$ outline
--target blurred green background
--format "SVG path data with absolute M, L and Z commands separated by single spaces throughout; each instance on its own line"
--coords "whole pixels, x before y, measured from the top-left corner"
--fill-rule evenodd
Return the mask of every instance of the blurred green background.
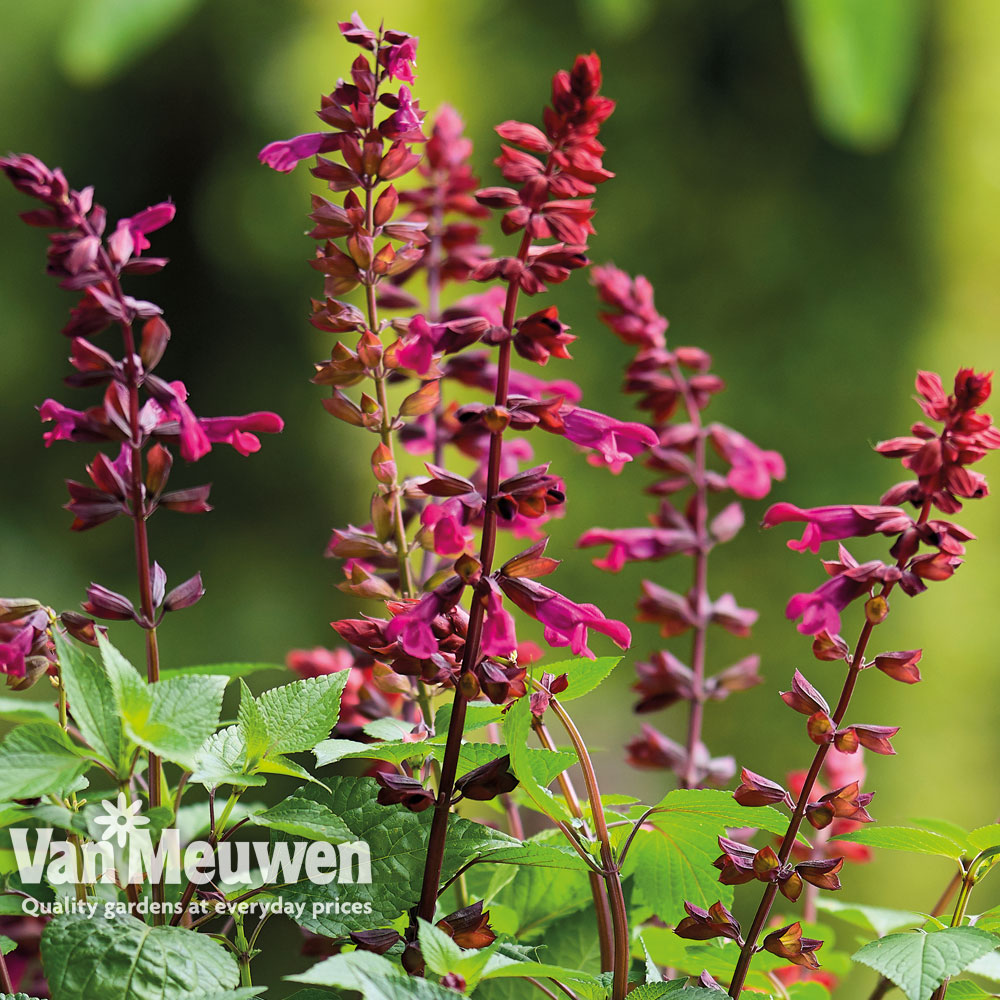
M 447 99 L 465 115 L 483 183 L 496 183 L 494 122 L 509 118 L 537 119 L 553 72 L 580 51 L 599 50 L 608 94 L 620 102 L 603 135 L 616 179 L 600 189 L 592 257 L 650 276 L 673 342 L 704 345 L 730 387 L 710 412 L 787 457 L 789 476 L 772 495 L 804 505 L 875 501 L 901 473 L 869 449 L 877 439 L 902 433 L 918 413 L 911 399 L 915 368 L 995 367 L 1000 255 L 1000 7 L 991 0 L 795 0 L 560 0 L 544 4 L 524 0 L 361 2 L 361 15 L 421 35 L 416 93 L 430 112 Z M 260 146 L 314 128 L 312 110 L 353 58 L 334 26 L 352 8 L 329 0 L 2 0 L 0 146 L 62 165 L 74 186 L 93 183 L 112 220 L 169 196 L 179 205 L 177 222 L 154 236 L 154 250 L 174 259 L 161 277 L 134 280 L 132 291 L 162 304 L 175 336 L 161 373 L 187 382 L 195 409 L 206 415 L 275 408 L 287 419 L 286 432 L 248 460 L 220 447 L 196 468 L 175 468 L 175 484 L 213 481 L 214 514 L 194 519 L 165 513 L 152 522 L 153 551 L 175 583 L 202 569 L 209 594 L 196 608 L 166 621 L 162 644 L 167 666 L 228 660 L 281 661 L 289 648 L 333 643 L 328 621 L 356 609 L 337 591 L 338 568 L 321 558 L 330 527 L 365 518 L 367 438 L 326 416 L 307 377 L 333 341 L 307 324 L 308 297 L 319 288 L 304 230 L 311 179 L 304 169 L 284 178 L 256 164 Z M 901 725 L 897 757 L 869 760 L 874 815 L 883 823 L 936 814 L 976 827 L 1000 815 L 1000 735 L 994 625 L 999 592 L 1000 508 L 991 498 L 958 518 L 981 537 L 957 578 L 912 602 L 902 597 L 877 639 L 883 648 L 924 647 L 924 683 L 912 689 L 867 675 L 855 700 L 858 721 Z M 0 479 L 0 593 L 35 596 L 57 607 L 76 607 L 89 580 L 132 593 L 130 536 L 124 521 L 72 536 L 61 480 L 81 476 L 90 449 L 60 444 L 44 452 L 35 406 L 50 395 L 80 407 L 86 394 L 62 388 L 67 344 L 58 332 L 72 300 L 43 275 L 44 238 L 15 219 L 26 202 L 0 186 L 0 419 L 4 475 Z M 709 746 L 773 777 L 805 765 L 811 752 L 800 723 L 774 696 L 797 666 L 833 695 L 840 671 L 812 660 L 807 644 L 782 617 L 787 596 L 819 582 L 819 565 L 752 527 L 765 505 L 747 504 L 750 527 L 711 561 L 712 592 L 730 591 L 762 613 L 752 641 L 712 641 L 713 667 L 759 650 L 768 684 L 708 713 Z M 570 483 L 568 517 L 551 525 L 552 551 L 567 561 L 554 584 L 628 620 L 642 575 L 684 589 L 690 569 L 684 559 L 602 575 L 572 545 L 584 527 L 644 524 L 646 472 L 632 467 L 615 479 L 552 438 L 532 443 Z M 592 406 L 627 417 L 631 403 L 615 394 L 627 353 L 595 319 L 594 293 L 579 275 L 554 296 L 578 337 L 574 363 L 554 362 L 544 374 L 579 379 Z M 656 631 L 644 625 L 615 681 L 614 697 L 581 702 L 581 726 L 598 747 L 607 789 L 655 797 L 667 788 L 661 776 L 630 771 L 620 748 L 638 727 L 630 709 L 631 660 L 656 647 Z M 846 872 L 843 898 L 927 910 L 950 874 L 943 861 L 887 854 Z M 682 712 L 649 719 L 680 736 Z M 119 625 L 115 641 L 137 652 L 136 637 Z M 998 899 L 987 883 L 974 910 Z

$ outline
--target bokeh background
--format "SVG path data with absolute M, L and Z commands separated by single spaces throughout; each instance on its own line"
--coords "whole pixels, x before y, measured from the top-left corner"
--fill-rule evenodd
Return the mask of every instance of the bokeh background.
M 556 0 L 543 4 L 526 0 L 364 0 L 361 15 L 421 35 L 416 92 L 426 110 L 449 100 L 466 118 L 483 183 L 496 183 L 494 122 L 538 117 L 553 71 L 594 48 L 605 62 L 605 91 L 621 102 L 604 135 L 615 180 L 600 189 L 592 256 L 650 277 L 673 342 L 707 347 L 728 384 L 712 415 L 785 454 L 790 474 L 772 495 L 804 505 L 872 501 L 901 476 L 869 445 L 905 430 L 917 413 L 911 397 L 915 369 L 993 368 L 998 360 L 997 317 L 1000 298 L 1000 8 L 991 0 L 794 0 Z M 249 460 L 219 447 L 200 467 L 175 470 L 175 483 L 213 482 L 214 514 L 196 519 L 164 514 L 152 523 L 153 549 L 175 583 L 202 569 L 209 595 L 195 608 L 166 622 L 161 643 L 168 666 L 239 660 L 282 661 L 289 648 L 333 643 L 329 621 L 352 610 L 323 551 L 331 527 L 365 517 L 368 439 L 325 415 L 308 374 L 333 341 L 307 324 L 308 296 L 319 288 L 304 230 L 311 179 L 304 169 L 284 178 L 256 164 L 263 144 L 313 128 L 311 112 L 352 56 L 335 29 L 351 6 L 331 0 L 2 0 L 0 146 L 60 164 L 76 187 L 92 183 L 113 219 L 169 196 L 178 204 L 178 220 L 153 239 L 173 263 L 160 277 L 135 280 L 134 291 L 162 303 L 175 335 L 162 373 L 185 381 L 199 413 L 279 410 L 288 427 Z M 875 815 L 882 823 L 935 814 L 977 827 L 1000 815 L 997 625 L 1000 505 L 988 498 L 959 517 L 980 536 L 958 577 L 913 601 L 902 597 L 877 638 L 884 648 L 924 647 L 924 684 L 907 689 L 880 675 L 864 678 L 854 712 L 861 721 L 899 724 L 898 757 L 870 760 Z M 16 220 L 24 200 L 0 186 L 0 593 L 34 595 L 57 607 L 76 607 L 89 580 L 131 593 L 130 533 L 123 521 L 77 536 L 69 532 L 62 479 L 79 476 L 89 451 L 63 444 L 44 451 L 35 406 L 50 395 L 80 407 L 84 396 L 61 386 L 68 344 L 58 332 L 72 300 L 43 275 L 44 238 Z M 767 684 L 708 713 L 710 747 L 774 777 L 808 762 L 802 724 L 775 697 L 797 666 L 831 694 L 839 684 L 836 668 L 817 663 L 782 613 L 788 594 L 815 586 L 820 567 L 754 527 L 764 504 L 748 504 L 748 529 L 712 559 L 711 583 L 762 612 L 752 642 L 713 642 L 713 665 L 759 650 Z M 570 482 L 568 516 L 551 524 L 552 551 L 566 559 L 556 585 L 628 620 L 643 571 L 667 586 L 685 587 L 690 566 L 682 559 L 606 576 L 572 545 L 585 527 L 644 524 L 646 472 L 632 467 L 615 479 L 552 438 L 539 449 Z M 637 728 L 629 692 L 633 660 L 657 646 L 655 630 L 643 625 L 607 696 L 580 702 L 581 725 L 596 746 L 607 789 L 655 798 L 669 787 L 661 776 L 626 769 L 620 748 Z M 578 337 L 574 362 L 553 362 L 546 374 L 577 378 L 591 404 L 625 418 L 632 404 L 616 394 L 627 353 L 596 320 L 594 292 L 579 275 L 555 296 Z M 883 853 L 872 866 L 847 871 L 843 898 L 926 911 L 951 873 L 944 861 Z M 681 712 L 649 720 L 679 736 Z M 115 641 L 134 650 L 136 638 L 119 626 Z M 975 909 L 997 900 L 988 882 Z

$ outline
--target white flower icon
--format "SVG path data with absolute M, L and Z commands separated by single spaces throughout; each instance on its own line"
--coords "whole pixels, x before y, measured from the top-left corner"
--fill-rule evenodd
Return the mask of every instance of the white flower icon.
M 150 822 L 148 818 L 138 815 L 141 808 L 141 802 L 137 800 L 129 805 L 124 793 L 119 793 L 116 804 L 106 801 L 102 802 L 102 806 L 108 815 L 95 817 L 94 822 L 99 825 L 108 827 L 102 835 L 102 841 L 107 841 L 117 837 L 118 846 L 123 849 L 128 838 Z

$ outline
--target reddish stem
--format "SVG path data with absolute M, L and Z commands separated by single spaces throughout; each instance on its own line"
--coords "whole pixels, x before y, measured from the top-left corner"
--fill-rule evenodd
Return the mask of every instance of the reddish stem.
M 135 339 L 131 321 L 123 318 L 120 322 L 125 353 L 129 415 L 129 445 L 131 452 L 131 469 L 132 517 L 134 528 L 134 543 L 141 611 L 144 620 L 147 672 L 147 681 L 151 684 L 160 681 L 160 661 L 155 620 L 155 608 L 152 591 L 151 562 L 146 522 L 149 515 L 143 499 L 143 433 L 140 422 L 140 402 L 139 393 L 142 377 L 136 357 Z M 129 309 L 116 272 L 104 246 L 101 242 L 98 257 L 100 267 L 106 278 L 123 317 L 129 316 Z M 150 751 L 148 757 L 148 798 L 150 810 L 161 805 L 162 765 L 159 757 Z M 163 881 L 157 881 L 152 884 L 153 902 L 161 904 L 165 899 Z M 84 217 L 81 228 L 100 242 L 100 236 Z M 154 924 L 163 924 L 162 904 L 154 914 Z
M 729 997 L 738 998 L 743 987 L 760 933 L 768 917 L 778 890 L 777 883 L 769 883 L 766 888 L 744 943 L 729 990 Z M 821 768 L 829 749 L 829 743 L 818 746 L 778 853 L 779 863 L 783 865 L 788 861 Z M 866 649 L 874 628 L 873 622 L 867 620 L 859 636 L 839 700 L 832 717 L 834 728 L 839 728 L 845 716 L 859 676 Z M 923 524 L 930 514 L 931 502 L 929 497 L 924 503 L 917 524 Z M 894 581 L 883 585 L 879 596 L 887 599 L 894 586 Z M 901 569 L 906 559 L 900 559 L 897 564 Z
M 700 410 L 688 383 L 675 360 L 669 366 L 674 382 L 682 387 L 682 393 L 690 423 L 697 431 L 694 450 L 694 469 L 690 478 L 694 487 L 693 504 L 694 521 L 693 526 L 697 548 L 694 556 L 693 589 L 698 610 L 698 621 L 693 630 L 691 667 L 692 673 L 692 693 L 686 747 L 686 759 L 680 787 L 691 788 L 698 784 L 696 752 L 701 740 L 705 700 L 704 685 L 707 633 L 709 624 L 705 611 L 709 602 L 707 583 L 708 561 L 710 542 L 707 531 L 708 509 L 707 487 L 705 479 L 706 465 L 706 441 Z

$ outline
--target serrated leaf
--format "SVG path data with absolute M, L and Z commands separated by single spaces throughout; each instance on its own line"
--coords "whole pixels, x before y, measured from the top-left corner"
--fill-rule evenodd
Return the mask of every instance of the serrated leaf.
M 97 635 L 98 646 L 103 666 L 113 690 L 119 709 L 126 700 L 137 700 L 142 697 L 141 693 L 146 685 L 146 681 L 128 659 L 116 649 L 99 629 Z
M 657 983 L 641 985 L 629 994 L 629 1000 L 656 1000 L 660 998 L 670 996 L 685 1000 L 716 1000 L 725 995 L 716 990 L 699 987 L 685 987 L 686 979 L 669 983 Z
M 326 789 L 326 784 L 313 777 L 306 769 L 292 760 L 279 754 L 273 753 L 256 764 L 255 773 L 264 774 L 274 774 L 297 778 L 302 781 L 315 784 Z
M 540 810 L 551 818 L 570 824 L 573 819 L 564 803 L 552 795 L 539 783 L 532 766 L 532 760 L 527 743 L 531 730 L 531 718 L 530 699 L 522 696 L 507 709 L 503 723 L 504 741 L 510 756 L 511 768 L 517 777 L 524 792 Z
M 165 759 L 191 769 L 203 744 L 214 732 L 218 725 L 227 678 L 208 675 L 196 675 L 166 679 L 154 684 L 129 689 L 122 697 L 119 703 L 127 735 L 137 744 Z
M 251 769 L 268 751 L 270 744 L 267 725 L 261 710 L 245 681 L 240 679 L 241 696 L 237 719 L 237 724 L 244 742 L 247 762 Z
M 571 987 L 575 993 L 593 1000 L 602 1000 L 607 993 L 597 977 L 577 969 L 563 967 L 559 965 L 529 961 L 518 961 L 498 953 L 492 957 L 482 976 L 483 982 L 501 979 L 554 979 Z
M 1000 824 L 993 824 L 972 830 L 967 836 L 968 843 L 975 853 L 1000 845 Z
M 376 740 L 389 741 L 400 741 L 414 730 L 414 724 L 390 717 L 385 717 L 368 722 L 362 727 L 364 733 Z
M 293 795 L 267 810 L 249 816 L 250 822 L 255 825 L 279 831 L 294 836 L 335 843 L 355 840 L 352 831 L 332 813 L 314 800 Z
M 750 826 L 781 836 L 787 831 L 789 819 L 771 806 L 748 808 L 737 803 L 730 792 L 712 789 L 675 789 L 667 794 L 657 805 L 659 811 L 649 816 L 649 822 L 659 826 L 663 822 L 671 822 L 671 817 L 686 816 L 696 818 L 705 825 L 710 826 L 720 835 L 727 829 Z M 638 814 L 646 810 L 637 808 Z
M 31 699 L 27 697 L 20 697 L 0 695 L 0 720 L 18 723 L 33 722 L 48 722 L 58 725 L 58 710 L 56 706 L 50 703 Z
M 995 982 L 1000 982 L 1000 952 L 994 950 L 986 954 L 972 963 L 965 971 L 991 980 Z
M 466 715 L 464 727 L 464 732 L 472 731 L 501 721 L 503 716 L 502 707 L 491 703 L 472 702 L 466 706 Z M 449 729 L 453 703 L 449 702 L 440 707 L 437 711 L 434 719 L 435 739 L 444 739 Z
M 566 673 L 568 680 L 568 688 L 557 696 L 559 702 L 566 702 L 584 696 L 598 687 L 623 659 L 620 655 L 593 659 L 579 658 L 542 665 L 541 669 L 556 676 Z
M 523 940 L 530 940 L 542 933 L 547 935 L 556 922 L 575 914 L 587 907 L 592 907 L 593 900 L 589 882 L 577 873 L 554 871 L 528 865 L 514 870 L 513 879 L 507 871 L 494 873 L 490 887 L 482 894 L 490 898 L 490 905 L 496 902 L 510 909 L 517 917 L 517 938 Z M 593 927 L 594 914 L 588 913 Z
M 370 850 L 371 883 L 356 883 L 351 889 L 351 901 L 371 904 L 372 912 L 365 916 L 366 926 L 385 926 L 410 909 L 419 900 L 431 818 L 431 811 L 415 814 L 397 806 L 381 806 L 376 801 L 378 785 L 369 778 L 337 777 L 330 779 L 330 791 L 315 788 L 301 789 L 291 797 L 313 801 L 339 819 L 351 832 L 351 839 L 367 842 Z M 480 824 L 452 816 L 450 820 L 441 880 L 447 880 L 463 865 L 490 852 L 522 847 L 520 841 Z M 343 885 L 322 886 L 306 882 L 280 887 L 280 895 L 287 901 L 306 903 L 306 911 L 301 922 L 307 929 L 332 937 L 342 936 L 357 928 L 357 918 L 349 914 L 321 912 L 313 916 L 312 906 L 336 900 L 343 894 Z
M 890 909 L 841 901 L 822 895 L 817 898 L 817 907 L 853 925 L 872 932 L 881 937 L 892 932 L 906 928 L 919 926 L 924 920 L 923 915 L 915 912 Z
M 234 662 L 228 663 L 190 666 L 186 667 L 165 669 L 161 671 L 161 679 L 177 676 L 200 675 L 210 675 L 225 676 L 231 681 L 265 671 L 280 671 L 286 674 L 287 668 L 280 664 L 261 662 Z
M 497 950 L 498 943 L 482 949 L 463 949 L 448 935 L 432 923 L 419 919 L 418 939 L 422 954 L 428 967 L 440 977 L 453 972 L 463 977 L 466 982 L 466 989 L 471 992 L 478 983 L 483 972 Z
M 0 954 L 5 956 L 14 951 L 17 947 L 17 943 L 13 940 L 5 935 L 0 934 Z
M 302 680 L 266 691 L 257 699 L 269 736 L 273 752 L 280 754 L 293 753 L 312 749 L 323 740 L 328 738 L 339 717 L 341 694 L 347 682 L 349 671 L 344 671 Z
M 355 951 L 334 956 L 325 960 L 306 972 L 288 976 L 288 980 L 323 985 L 356 991 L 361 994 L 362 1000 L 455 1000 L 457 993 L 424 979 L 410 977 L 386 958 L 369 952 Z
M 84 738 L 100 759 L 110 767 L 120 779 L 128 778 L 129 749 L 111 684 L 103 667 L 78 646 L 65 640 L 57 631 L 52 630 L 62 678 L 73 719 Z
M 47 723 L 38 722 L 21 725 L 10 731 L 0 746 L 0 800 L 27 799 L 51 794 L 64 795 L 73 787 L 90 766 L 62 730 Z
M 909 1000 L 928 1000 L 936 988 L 946 979 L 963 971 L 979 958 L 996 948 L 1000 942 L 996 936 L 974 927 L 954 927 L 928 934 L 924 932 L 893 934 L 865 946 L 853 955 L 854 960 L 870 967 L 892 981 L 905 993 Z
M 951 1000 L 981 1000 L 981 998 L 989 998 L 996 995 L 989 993 L 976 984 L 970 981 L 958 981 L 949 983 L 948 992 L 947 997 Z
M 247 774 L 246 747 L 238 728 L 235 724 L 213 734 L 205 741 L 196 754 L 191 780 L 208 788 L 215 788 L 225 784 L 229 784 L 239 787 L 264 785 L 266 780 L 263 776 Z
M 237 987 L 239 972 L 235 959 L 220 945 L 208 937 L 179 928 L 164 926 L 152 927 L 129 915 L 90 918 L 75 915 L 58 917 L 48 924 L 42 938 L 42 960 L 53 1000 L 94 1000 L 99 997 L 113 997 L 117 1000 L 195 1000 Z
M 931 817 L 915 817 L 910 820 L 915 826 L 934 832 L 951 839 L 960 844 L 964 844 L 969 836 L 968 831 L 960 825 L 948 820 Z
M 944 857 L 957 861 L 965 854 L 965 847 L 950 838 L 934 832 L 917 828 L 898 827 L 867 826 L 859 830 L 832 838 L 833 841 L 847 841 L 874 847 L 878 847 L 911 853 Z

